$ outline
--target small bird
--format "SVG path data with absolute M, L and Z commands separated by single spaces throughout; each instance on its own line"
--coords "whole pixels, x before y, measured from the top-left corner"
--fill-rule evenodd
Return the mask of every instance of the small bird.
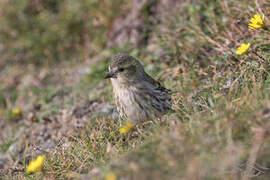
M 104 79 L 110 78 L 112 83 L 115 103 L 116 103 L 117 109 L 120 114 L 120 117 L 128 121 L 126 129 L 122 129 L 124 133 L 132 126 L 136 125 L 138 123 L 144 122 L 163 115 L 171 109 L 172 101 L 169 90 L 162 86 L 159 82 L 155 80 L 145 72 L 143 66 L 138 60 L 131 56 L 127 54 L 120 53 L 112 57 L 109 67 L 109 71 Z

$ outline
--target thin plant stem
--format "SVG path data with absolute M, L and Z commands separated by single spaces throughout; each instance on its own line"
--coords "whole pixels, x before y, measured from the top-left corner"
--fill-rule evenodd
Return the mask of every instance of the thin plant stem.
M 260 61 L 262 62 L 266 62 L 266 59 L 260 55 L 254 50 L 251 51 L 251 52 L 258 57 L 259 57 Z

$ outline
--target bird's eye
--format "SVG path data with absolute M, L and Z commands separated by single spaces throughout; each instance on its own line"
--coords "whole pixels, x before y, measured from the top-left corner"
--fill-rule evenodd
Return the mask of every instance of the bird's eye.
M 124 68 L 120 68 L 119 71 L 119 72 L 123 72 L 124 70 Z

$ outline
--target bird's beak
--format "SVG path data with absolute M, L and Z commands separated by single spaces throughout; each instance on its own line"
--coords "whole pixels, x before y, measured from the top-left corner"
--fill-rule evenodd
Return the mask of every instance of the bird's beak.
M 114 72 L 110 72 L 106 74 L 108 75 L 105 76 L 105 79 L 111 78 L 115 78 L 115 73 Z

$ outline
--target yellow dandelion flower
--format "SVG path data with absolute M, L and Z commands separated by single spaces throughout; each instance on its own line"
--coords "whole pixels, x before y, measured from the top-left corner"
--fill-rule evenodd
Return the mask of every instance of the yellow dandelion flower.
M 129 122 L 127 122 L 126 125 L 121 128 L 120 129 L 119 131 L 122 135 L 123 133 L 127 133 L 134 127 L 133 123 Z
M 261 17 L 258 13 L 256 14 L 255 14 L 253 18 L 250 19 L 250 23 L 248 24 L 249 28 L 255 30 L 261 28 L 265 27 L 264 26 L 264 13 Z
M 37 159 L 30 162 L 27 168 L 27 171 L 28 173 L 33 172 L 40 171 L 42 170 L 45 157 L 46 156 L 41 156 L 41 155 L 37 157 Z
M 21 109 L 20 108 L 16 108 L 12 110 L 12 115 L 17 116 L 21 116 Z
M 106 175 L 105 179 L 108 180 L 116 180 L 117 178 L 115 174 L 111 172 L 110 172 Z
M 244 43 L 243 42 L 237 50 L 236 53 L 238 55 L 240 55 L 247 52 L 249 47 L 250 47 L 250 43 L 246 44 Z

